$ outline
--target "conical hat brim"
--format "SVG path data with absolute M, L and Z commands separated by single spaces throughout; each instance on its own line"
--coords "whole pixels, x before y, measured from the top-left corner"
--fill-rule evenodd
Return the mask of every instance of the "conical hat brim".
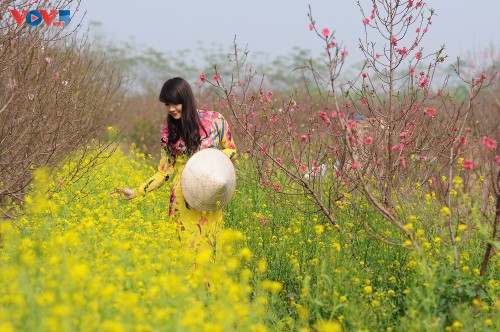
M 211 149 L 204 149 L 194 154 L 187 162 L 181 176 L 181 189 L 184 197 L 189 206 L 199 212 L 208 212 L 217 211 L 227 205 L 234 195 L 236 184 L 236 178 L 234 166 L 230 159 L 221 151 L 217 149 L 209 148 Z

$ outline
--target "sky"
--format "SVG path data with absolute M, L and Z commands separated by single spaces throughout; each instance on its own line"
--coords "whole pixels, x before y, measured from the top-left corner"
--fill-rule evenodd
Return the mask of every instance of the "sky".
M 85 28 L 90 26 L 90 34 L 98 34 L 118 44 L 126 42 L 132 43 L 140 48 L 152 48 L 161 52 L 176 52 L 182 50 L 193 50 L 200 46 L 206 49 L 219 45 L 225 50 L 229 50 L 235 38 L 238 45 L 247 47 L 251 54 L 261 52 L 268 54 L 272 57 L 290 54 L 296 46 L 310 50 L 314 54 L 321 54 L 323 47 L 322 41 L 309 31 L 308 6 L 311 5 L 313 15 L 320 30 L 324 27 L 335 32 L 337 41 L 344 43 L 352 60 L 360 60 L 362 56 L 358 48 L 358 39 L 364 35 L 363 19 L 355 0 L 252 0 L 248 1 L 228 0 L 167 0 L 163 1 L 159 0 L 82 0 L 81 5 L 72 23 L 80 21 Z M 500 38 L 500 30 L 496 22 L 500 7 L 500 0 L 427 0 L 427 6 L 435 10 L 436 15 L 433 20 L 428 36 L 421 45 L 427 50 L 437 50 L 441 44 L 445 44 L 447 54 L 453 59 L 464 56 L 471 52 L 479 53 L 493 45 L 498 49 Z M 370 4 L 370 0 L 361 0 L 361 4 Z M 95 22 L 101 23 L 96 27 Z

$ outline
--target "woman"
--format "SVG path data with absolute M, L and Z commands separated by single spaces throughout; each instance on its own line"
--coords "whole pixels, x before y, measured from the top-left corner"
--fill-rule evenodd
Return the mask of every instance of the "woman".
M 223 215 L 222 210 L 200 213 L 190 208 L 185 201 L 181 190 L 180 177 L 186 162 L 193 153 L 206 148 L 216 148 L 221 150 L 232 160 L 236 154 L 236 147 L 233 141 L 227 122 L 221 114 L 216 112 L 197 109 L 193 93 L 188 83 L 180 77 L 170 79 L 164 83 L 159 98 L 168 113 L 165 127 L 161 134 L 162 153 L 157 173 L 137 188 L 133 189 L 125 188 L 121 189 L 125 199 L 131 199 L 137 197 L 143 197 L 148 193 L 158 188 L 168 181 L 172 181 L 171 186 L 169 210 L 170 217 L 178 223 L 179 238 L 183 244 L 196 249 L 200 247 L 209 247 L 215 250 L 217 242 L 217 236 L 223 226 Z

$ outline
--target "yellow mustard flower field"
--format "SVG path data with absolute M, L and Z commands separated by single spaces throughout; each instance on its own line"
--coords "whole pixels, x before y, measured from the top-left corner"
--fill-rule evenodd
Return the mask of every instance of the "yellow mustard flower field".
M 35 191 L 28 197 L 25 212 L 19 219 L 0 222 L 0 331 L 372 331 L 497 331 L 500 323 L 500 255 L 493 256 L 480 298 L 476 296 L 480 258 L 480 239 L 469 239 L 460 251 L 460 268 L 456 270 L 436 227 L 427 227 L 421 217 L 413 215 L 411 224 L 423 249 L 423 254 L 418 256 L 409 248 L 387 245 L 368 236 L 349 206 L 353 204 L 362 208 L 363 202 L 351 196 L 339 203 L 339 224 L 332 225 L 320 215 L 299 209 L 305 197 L 278 195 L 263 191 L 251 176 L 252 166 L 244 157 L 239 160 L 237 194 L 225 210 L 222 252 L 196 251 L 180 246 L 175 224 L 168 219 L 167 185 L 142 200 L 127 201 L 114 199 L 110 194 L 112 188 L 140 182 L 154 171 L 152 158 L 133 151 L 127 155 L 117 150 L 77 181 L 63 180 L 73 165 L 69 161 L 57 175 L 44 168 L 35 172 Z M 422 217 L 427 209 L 435 209 L 430 196 L 421 201 Z M 48 198 L 42 194 L 48 190 L 53 193 Z M 378 218 L 367 213 L 365 218 Z

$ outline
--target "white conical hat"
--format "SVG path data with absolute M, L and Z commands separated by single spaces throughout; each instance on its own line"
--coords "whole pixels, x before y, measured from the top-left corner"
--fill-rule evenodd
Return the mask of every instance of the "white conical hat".
M 217 149 L 209 148 L 195 153 L 187 162 L 181 176 L 181 189 L 184 197 L 189 206 L 199 212 L 207 212 L 219 210 L 229 203 L 234 194 L 236 185 L 236 178 L 234 166 L 230 159 L 221 151 Z

